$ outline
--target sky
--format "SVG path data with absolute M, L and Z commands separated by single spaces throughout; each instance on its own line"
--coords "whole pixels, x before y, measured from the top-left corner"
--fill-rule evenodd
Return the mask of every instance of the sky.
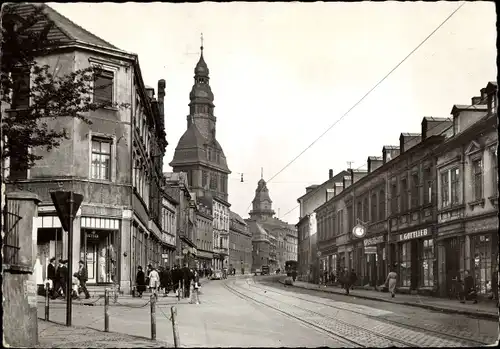
M 145 84 L 156 88 L 158 79 L 166 79 L 165 122 L 168 143 L 164 169 L 168 171 L 178 140 L 187 128 L 189 93 L 193 84 L 194 68 L 199 58 L 200 34 L 204 36 L 204 57 L 210 70 L 210 83 L 214 97 L 218 141 L 222 146 L 232 173 L 229 177 L 229 199 L 233 211 L 246 218 L 263 168 L 264 179 L 269 180 L 338 120 L 461 4 L 457 2 L 414 2 L 246 3 L 242 2 L 224 3 L 203 2 L 195 4 L 175 3 L 47 3 L 53 8 L 84 28 L 121 49 L 138 54 Z M 496 18 L 494 2 L 468 2 L 418 50 L 354 109 L 268 184 L 274 210 L 283 219 L 295 225 L 299 217 L 297 198 L 305 194 L 305 187 L 327 181 L 329 168 L 335 173 L 348 168 L 348 161 L 353 168 L 366 168 L 367 156 L 381 156 L 383 145 L 398 145 L 400 132 L 419 132 L 423 116 L 449 117 L 453 104 L 468 104 L 489 81 L 496 81 Z

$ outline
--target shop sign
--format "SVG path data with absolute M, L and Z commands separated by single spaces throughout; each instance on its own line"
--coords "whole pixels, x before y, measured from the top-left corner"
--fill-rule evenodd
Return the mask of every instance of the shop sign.
M 367 246 L 376 245 L 384 242 L 384 235 L 381 235 L 376 237 L 364 239 L 364 241 L 363 242 L 365 247 Z
M 377 252 L 377 247 L 375 246 L 368 246 L 366 247 L 365 248 L 365 254 L 376 254 Z
M 99 238 L 98 234 L 97 234 L 93 232 L 94 233 L 87 233 L 87 239 L 94 240 L 98 240 Z
M 161 255 L 163 259 L 168 259 L 168 253 L 162 253 L 162 255 Z
M 412 239 L 423 237 L 428 235 L 428 229 L 426 228 L 424 229 L 423 229 L 412 232 L 401 234 L 399 236 L 399 241 L 411 240 Z

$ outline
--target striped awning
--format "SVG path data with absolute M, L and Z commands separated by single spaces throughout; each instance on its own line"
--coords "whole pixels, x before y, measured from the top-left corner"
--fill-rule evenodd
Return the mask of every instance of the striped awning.
M 57 216 L 37 216 L 39 217 L 35 217 L 35 223 L 38 229 L 39 228 L 60 228 L 62 227 L 59 219 Z
M 120 221 L 117 219 L 104 218 L 96 217 L 82 217 L 81 220 L 81 227 L 84 228 L 102 229 L 115 230 L 119 230 L 120 224 L 119 226 Z

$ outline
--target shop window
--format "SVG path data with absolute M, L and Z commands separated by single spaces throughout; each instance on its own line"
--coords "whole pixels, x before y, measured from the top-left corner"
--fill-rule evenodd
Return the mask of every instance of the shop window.
M 412 178 L 411 193 L 411 207 L 416 209 L 419 205 L 420 197 L 419 199 L 420 180 L 419 173 L 417 172 L 413 172 L 411 178 Z
M 379 194 L 379 216 L 379 220 L 383 220 L 386 218 L 386 214 L 385 191 L 383 190 L 381 190 Z
M 491 269 L 492 257 L 491 253 L 492 243 L 491 235 L 478 235 L 471 238 L 472 247 L 471 250 L 473 253 L 474 258 L 471 264 L 471 269 L 475 283 L 476 291 L 481 294 L 488 294 L 492 292 L 492 278 Z
M 411 241 L 400 244 L 400 261 L 399 265 L 400 285 L 403 287 L 410 287 L 411 283 Z
M 111 180 L 111 146 L 112 142 L 109 140 L 93 137 L 92 142 L 92 149 L 91 172 L 91 178 L 101 180 Z
M 108 283 L 117 282 L 117 255 L 115 237 L 115 231 L 82 229 L 82 238 L 83 243 L 81 247 L 81 253 L 84 257 L 89 275 L 89 283 Z
M 371 220 L 372 222 L 376 222 L 377 220 L 377 194 L 375 193 L 373 193 L 371 197 Z
M 483 166 L 482 159 L 477 159 L 472 162 L 472 170 L 474 185 L 474 200 L 481 200 L 483 197 Z
M 432 239 L 428 239 L 423 241 L 423 247 L 422 251 L 420 267 L 421 267 L 420 278 L 421 278 L 420 283 L 421 286 L 430 287 L 434 285 L 433 263 L 434 259 L 434 247 Z

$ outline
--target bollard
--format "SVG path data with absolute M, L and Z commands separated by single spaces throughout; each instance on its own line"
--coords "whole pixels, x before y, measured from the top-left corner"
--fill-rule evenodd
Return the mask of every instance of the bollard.
M 108 289 L 105 289 L 105 297 L 104 302 L 105 300 L 104 307 L 104 330 L 105 332 L 109 332 L 109 293 Z
M 151 308 L 151 339 L 154 340 L 156 339 L 156 313 L 155 308 L 156 302 L 156 298 L 154 294 L 152 294 L 150 298 Z
M 177 327 L 176 318 L 177 312 L 175 306 L 172 306 L 171 309 L 171 318 L 173 331 L 174 343 L 174 347 L 178 348 L 180 345 L 179 336 Z
M 50 290 L 49 289 L 49 283 L 46 283 L 46 287 L 45 304 L 45 320 L 48 321 L 49 321 L 49 294 Z

